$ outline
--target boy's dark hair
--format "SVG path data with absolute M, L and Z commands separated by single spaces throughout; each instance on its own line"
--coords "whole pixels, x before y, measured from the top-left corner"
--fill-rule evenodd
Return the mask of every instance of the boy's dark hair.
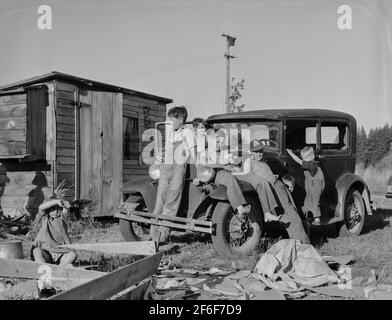
M 182 118 L 184 123 L 186 122 L 188 115 L 187 109 L 183 106 L 175 106 L 177 107 L 172 107 L 168 112 L 168 117 L 173 117 L 179 119 L 177 118 Z
M 199 124 L 200 124 L 204 125 L 205 128 L 207 128 L 207 123 L 205 119 L 201 118 L 195 118 L 192 122 L 193 127 L 196 128 L 197 128 Z
M 293 183 L 295 182 L 295 178 L 291 175 L 290 174 L 286 174 L 282 177 L 282 181 L 285 182 L 289 182 Z

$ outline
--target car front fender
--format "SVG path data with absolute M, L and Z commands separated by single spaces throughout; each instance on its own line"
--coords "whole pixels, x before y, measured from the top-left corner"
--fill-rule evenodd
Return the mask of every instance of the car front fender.
M 338 204 L 335 211 L 335 216 L 338 216 L 344 219 L 344 205 L 346 198 L 348 192 L 351 187 L 359 191 L 362 195 L 365 205 L 366 211 L 368 215 L 372 215 L 371 201 L 370 196 L 370 192 L 365 182 L 362 178 L 355 174 L 351 173 L 344 173 L 336 182 L 336 188 L 338 196 Z
M 123 194 L 140 194 L 143 198 L 149 212 L 152 212 L 154 209 L 156 197 L 157 188 L 157 184 L 147 175 L 141 176 L 134 176 L 129 179 L 123 186 L 121 190 L 122 190 Z

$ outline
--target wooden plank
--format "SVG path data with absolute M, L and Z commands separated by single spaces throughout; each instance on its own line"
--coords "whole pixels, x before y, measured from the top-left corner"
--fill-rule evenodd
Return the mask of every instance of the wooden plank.
M 0 105 L 19 104 L 19 103 L 26 104 L 27 100 L 27 94 L 25 93 L 23 94 L 12 94 L 8 95 L 0 96 Z
M 45 271 L 48 276 L 50 275 L 54 286 L 60 286 L 64 289 L 68 289 L 64 285 L 66 284 L 70 288 L 74 287 L 106 275 L 107 273 L 103 272 L 93 271 L 70 267 L 65 267 L 52 264 L 41 263 L 33 261 L 14 259 L 6 259 L 0 258 L 0 277 L 10 278 L 31 279 L 40 279 Z
M 36 177 L 36 171 L 17 171 L 13 172 L 7 171 L 8 172 L 4 172 L 9 180 L 8 184 L 27 185 L 33 185 L 33 180 L 35 184 L 36 183 L 34 180 Z M 39 172 L 43 174 L 48 185 L 52 178 L 53 177 L 51 171 L 42 171 L 37 169 Z
M 149 277 L 156 272 L 163 254 L 163 252 L 161 252 L 116 270 L 104 276 L 56 295 L 48 299 L 51 300 L 100 300 L 107 299 L 113 296 L 117 293 Z
M 46 161 L 56 161 L 56 125 L 55 102 L 55 92 L 53 84 L 48 84 L 48 106 L 46 109 Z
M 42 188 L 38 188 L 34 185 L 28 185 L 12 184 L 8 183 L 4 188 L 3 195 L 6 196 L 25 196 L 29 195 L 29 193 L 35 190 L 39 191 L 40 193 L 41 189 Z M 42 196 L 43 198 L 43 193 Z
M 129 288 L 123 291 L 119 294 L 112 299 L 114 300 L 144 300 L 144 297 L 149 286 L 151 282 L 151 280 L 147 280 L 135 286 Z
M 60 91 L 65 91 L 73 93 L 76 89 L 77 87 L 75 85 L 61 81 L 56 80 L 56 89 Z
M 10 130 L 0 130 L 0 143 L 17 142 L 21 142 L 26 141 L 26 130 L 14 129 Z
M 57 139 L 57 155 L 61 154 L 59 149 L 63 148 L 70 149 L 74 149 L 75 145 L 75 141 L 67 140 Z
M 102 186 L 103 174 L 102 144 L 103 144 L 102 138 L 103 132 L 102 122 L 103 108 L 103 93 L 97 92 L 92 92 L 92 118 L 93 132 L 92 136 L 93 138 L 92 142 L 93 154 L 93 200 L 96 209 L 95 214 L 99 216 L 103 214 L 102 210 L 103 200 Z
M 57 118 L 58 123 L 65 124 L 69 124 L 74 125 L 75 120 L 73 116 L 62 116 L 58 115 Z
M 10 142 L 6 143 L 0 143 L 0 154 L 1 156 L 14 155 L 23 155 L 27 154 L 26 142 Z
M 123 134 L 122 136 L 123 128 L 122 129 L 123 123 L 122 101 L 123 95 L 120 93 L 114 93 L 113 106 L 113 150 L 112 148 L 113 156 L 113 180 L 111 185 L 112 205 L 112 209 L 118 206 L 122 200 L 122 194 L 121 190 L 123 183 L 123 171 L 122 167 L 123 157 Z
M 80 195 L 81 199 L 92 200 L 93 198 L 93 151 L 92 144 L 93 135 L 92 110 L 91 103 L 92 95 L 91 91 L 86 91 L 80 94 L 80 101 L 84 103 L 87 106 L 80 109 L 80 154 L 81 158 L 80 169 L 81 175 L 80 180 Z
M 72 92 L 60 90 L 56 90 L 57 100 L 61 100 L 65 101 L 74 102 L 74 93 Z
M 74 110 L 75 108 L 75 103 L 72 101 L 66 101 L 58 100 L 56 106 L 57 106 L 56 111 L 57 109 L 57 108 L 61 108 Z
M 156 100 L 145 98 L 138 97 L 133 95 L 125 94 L 124 97 L 124 102 L 127 103 L 134 103 L 147 104 L 158 105 L 159 102 Z
M 74 144 L 75 138 L 75 133 L 72 133 L 59 131 L 57 135 L 57 137 L 58 139 L 72 141 Z
M 57 163 L 62 164 L 66 164 L 73 165 L 75 164 L 75 160 L 74 157 L 70 157 L 60 156 L 57 159 Z
M 73 124 L 65 124 L 59 123 L 57 126 L 57 131 L 60 132 L 58 131 L 67 132 L 71 132 L 69 133 L 75 132 L 75 125 Z
M 27 107 L 26 109 L 26 104 L 16 104 L 14 105 L 6 105 L 0 106 L 0 118 L 5 118 L 22 117 L 26 117 L 26 113 Z
M 57 172 L 68 173 L 74 173 L 75 171 L 75 166 L 73 165 L 63 165 L 57 164 Z
M 74 107 L 70 108 L 66 107 L 57 107 L 56 110 L 56 114 L 59 116 L 74 117 Z
M 103 129 L 102 150 L 103 172 L 103 182 L 102 186 L 103 202 L 102 215 L 108 216 L 111 215 L 112 207 L 113 197 L 111 193 L 111 186 L 113 178 L 113 113 L 113 93 L 103 93 L 103 104 L 102 123 Z
M 3 117 L 5 118 L 0 118 L 0 130 L 20 129 L 26 129 L 26 117 Z
M 140 255 L 144 255 L 148 256 L 156 253 L 156 246 L 154 241 L 137 241 L 133 242 L 118 242 L 96 243 L 77 243 L 60 245 L 59 248 L 66 248 L 74 250 L 92 251 L 97 252 L 108 254 L 117 254 Z
M 38 159 L 46 159 L 45 151 L 46 153 L 46 109 L 49 103 L 48 98 L 48 90 L 46 86 L 40 88 L 28 89 L 27 102 L 28 106 L 27 113 L 27 149 L 28 153 L 34 156 Z
M 64 148 L 59 148 L 57 151 L 57 156 L 67 156 L 74 157 L 75 155 L 75 150 L 70 148 L 66 148 L 62 147 Z

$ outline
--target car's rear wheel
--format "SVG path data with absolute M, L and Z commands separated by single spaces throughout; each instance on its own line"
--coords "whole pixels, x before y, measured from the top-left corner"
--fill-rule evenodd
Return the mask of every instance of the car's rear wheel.
M 358 236 L 362 231 L 364 224 L 366 215 L 364 201 L 361 193 L 357 190 L 351 188 L 348 192 L 346 196 L 344 208 L 344 221 L 341 223 L 339 233 L 340 236 Z
M 149 237 L 149 233 L 150 225 L 137 222 L 130 221 L 125 219 L 120 219 L 119 223 L 120 229 L 121 234 L 125 241 L 141 241 L 145 240 Z M 142 210 L 146 208 L 142 196 L 132 195 L 127 198 L 126 202 L 130 203 L 135 204 L 135 209 Z
M 215 234 L 212 235 L 212 240 L 214 248 L 220 256 L 249 256 L 257 247 L 261 238 L 263 229 L 263 216 L 260 204 L 257 200 L 254 200 L 250 197 L 246 197 L 247 202 L 251 205 L 251 211 L 242 218 L 238 217 L 230 204 L 225 202 L 221 202 L 217 203 L 212 216 L 212 221 L 215 226 Z

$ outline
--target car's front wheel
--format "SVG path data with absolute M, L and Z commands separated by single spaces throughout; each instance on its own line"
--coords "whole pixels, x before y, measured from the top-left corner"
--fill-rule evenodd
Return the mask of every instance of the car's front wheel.
M 339 233 L 340 236 L 358 236 L 362 231 L 364 224 L 366 215 L 364 201 L 361 193 L 357 190 L 351 188 L 348 192 L 346 196 L 344 207 L 344 221 L 341 223 Z
M 251 209 L 250 213 L 241 218 L 235 212 L 230 204 L 225 202 L 221 202 L 217 203 L 212 216 L 212 221 L 215 226 L 215 234 L 212 235 L 212 240 L 214 248 L 221 256 L 227 257 L 235 255 L 240 256 L 249 256 L 257 247 L 261 238 L 263 229 L 263 216 L 260 204 L 257 200 L 247 197 L 247 202 L 251 205 Z
M 125 241 L 140 241 L 147 240 L 149 233 L 150 225 L 145 224 L 124 219 L 119 219 L 119 225 L 121 234 Z M 126 202 L 129 203 L 134 204 L 138 210 L 144 210 L 145 206 L 142 196 L 132 195 L 127 198 Z

